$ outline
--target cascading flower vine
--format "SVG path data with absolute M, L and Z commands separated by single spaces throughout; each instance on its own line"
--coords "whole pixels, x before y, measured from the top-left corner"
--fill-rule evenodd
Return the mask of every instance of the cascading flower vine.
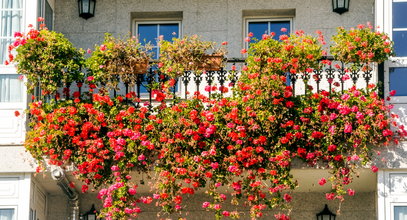
M 199 189 L 204 189 L 213 200 L 204 202 L 201 208 L 213 211 L 217 218 L 228 217 L 237 218 L 241 215 L 238 211 L 225 209 L 225 202 L 230 201 L 235 205 L 248 205 L 252 218 L 261 218 L 266 209 L 290 208 L 291 194 L 298 184 L 290 174 L 292 159 L 300 158 L 312 167 L 321 163 L 331 170 L 332 176 L 328 179 L 315 180 L 321 185 L 331 182 L 332 190 L 326 193 L 326 198 L 344 201 L 344 194 L 355 195 L 355 190 L 348 188 L 356 168 L 370 165 L 373 149 L 384 144 L 397 143 L 399 139 L 407 134 L 403 126 L 397 125 L 388 105 L 378 96 L 374 84 L 365 89 L 352 88 L 344 92 L 324 91 L 295 96 L 292 86 L 287 86 L 284 73 L 301 74 L 309 68 L 318 68 L 317 60 L 322 56 L 322 50 L 316 39 L 301 32 L 297 34 L 283 37 L 281 42 L 268 37 L 250 46 L 248 62 L 233 90 L 233 97 L 224 97 L 218 93 L 225 90 L 211 85 L 212 96 L 208 97 L 198 92 L 190 100 L 179 100 L 169 105 L 164 101 L 168 94 L 158 89 L 154 93 L 159 105 L 150 110 L 147 106 L 134 106 L 129 101 L 139 102 L 134 93 L 112 98 L 103 91 L 93 94 L 75 92 L 64 100 L 47 103 L 39 101 L 31 103 L 29 112 L 32 120 L 25 144 L 26 149 L 45 167 L 44 158 L 51 164 L 60 166 L 75 165 L 74 173 L 84 184 L 81 189 L 86 192 L 90 186 L 99 189 L 98 197 L 103 203 L 102 216 L 108 219 L 136 218 L 141 211 L 140 204 L 157 204 L 166 213 L 178 212 L 185 208 L 184 197 L 194 195 Z M 148 173 L 155 172 L 153 193 L 148 196 L 138 195 L 138 183 L 131 177 L 134 171 Z M 276 219 L 290 219 L 285 213 L 275 214 Z M 376 166 L 371 166 L 373 171 L 377 171 Z M 225 192 L 224 187 L 228 187 L 229 193 Z

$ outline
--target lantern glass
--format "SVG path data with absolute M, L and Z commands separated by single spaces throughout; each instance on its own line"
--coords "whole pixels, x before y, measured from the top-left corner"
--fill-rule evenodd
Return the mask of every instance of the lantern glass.
M 349 7 L 349 0 L 332 0 L 332 3 L 333 11 L 338 13 L 341 14 L 348 11 Z
M 89 13 L 92 13 L 94 16 L 95 5 L 95 1 L 91 0 L 89 6 Z
M 87 19 L 94 16 L 95 10 L 96 0 L 78 0 L 78 2 L 79 16 L 84 18 Z
M 83 0 L 82 3 L 82 10 L 83 8 L 82 12 L 85 13 L 89 13 L 89 0 Z

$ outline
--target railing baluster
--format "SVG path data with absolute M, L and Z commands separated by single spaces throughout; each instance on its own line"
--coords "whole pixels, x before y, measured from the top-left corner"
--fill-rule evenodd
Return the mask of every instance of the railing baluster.
M 152 108 L 152 88 L 151 90 L 154 80 L 155 82 L 154 72 L 152 68 L 150 68 L 147 78 L 147 90 L 149 94 L 149 109 L 151 112 Z
M 176 97 L 176 93 L 177 91 L 176 90 L 179 79 L 180 78 L 175 78 L 175 83 L 172 89 L 173 90 L 172 94 L 173 92 L 173 99 L 175 102 Z
M 345 66 L 343 65 L 345 65 L 342 61 L 341 63 L 341 68 L 339 74 L 339 75 L 341 82 L 341 93 L 345 92 L 344 91 L 344 85 L 345 81 L 344 78 L 346 74 Z
M 317 90 L 316 90 L 318 94 L 320 91 L 320 84 L 322 77 L 322 72 L 323 72 L 322 68 L 320 68 L 313 71 L 314 76 L 314 80 L 316 81 L 317 86 Z
M 352 69 L 351 72 L 351 78 L 353 82 L 353 85 L 356 86 L 357 80 L 358 82 L 359 74 L 359 70 L 356 70 Z
M 215 71 L 207 71 L 205 75 L 205 79 L 207 83 L 210 88 L 209 89 L 209 98 L 211 97 L 212 85 L 214 78 Z
M 188 85 L 191 79 L 190 77 L 191 71 L 185 71 L 182 77 L 183 85 L 184 83 L 185 95 L 185 99 L 187 99 L 187 91 Z
M 327 78 L 328 84 L 328 89 L 331 94 L 332 90 L 332 84 L 335 82 L 333 82 L 335 78 L 335 73 L 337 70 L 332 67 L 332 62 L 327 69 L 326 67 Z M 340 79 L 338 80 L 341 80 L 340 74 L 340 70 L 339 73 L 339 77 Z
M 220 85 L 219 89 L 222 96 L 223 96 L 223 87 L 224 89 L 226 79 L 227 71 L 223 70 L 223 67 L 219 72 L 218 70 L 218 75 L 217 79 Z M 235 64 L 236 63 L 232 64 L 235 65 Z
M 136 86 L 136 90 L 137 102 L 136 106 L 138 107 L 140 105 L 141 91 L 142 82 L 144 81 L 144 75 L 146 74 L 139 74 L 137 75 Z
M 372 70 L 368 64 L 366 64 L 366 69 L 364 70 L 362 75 L 366 83 L 366 90 L 368 90 L 370 79 L 371 81 L 372 75 Z
M 201 74 L 200 74 L 196 72 L 194 72 L 194 79 L 196 86 L 196 91 L 198 95 L 199 91 L 199 88 L 202 81 L 202 78 Z
M 129 100 L 128 99 L 128 94 L 127 96 L 129 88 L 129 83 L 125 82 L 127 83 L 123 83 L 125 84 L 125 100 L 127 104 Z
M 298 74 L 294 73 L 288 73 L 288 74 L 290 78 L 290 80 L 292 84 L 293 92 L 294 97 L 296 92 L 296 90 L 295 92 L 296 88 L 296 83 L 298 78 Z M 306 88 L 306 85 L 305 86 Z
M 304 94 L 307 94 L 307 91 L 310 89 L 307 87 L 311 86 L 309 84 L 310 74 L 306 72 L 304 72 L 303 74 L 302 72 L 302 77 L 304 84 Z

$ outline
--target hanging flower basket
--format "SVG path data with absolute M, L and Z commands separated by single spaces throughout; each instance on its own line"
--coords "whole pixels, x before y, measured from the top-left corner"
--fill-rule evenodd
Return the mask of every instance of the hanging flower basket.
M 134 86 L 137 80 L 136 74 L 143 74 L 147 72 L 150 56 L 147 51 L 150 49 L 150 45 L 142 45 L 136 37 L 124 38 L 116 38 L 109 34 L 106 33 L 105 40 L 102 45 L 96 46 L 94 51 L 89 59 L 86 60 L 89 71 L 89 75 L 94 76 L 94 82 L 98 82 L 105 85 L 109 88 L 118 89 L 118 84 L 120 81 Z
M 198 68 L 199 70 L 214 71 L 220 71 L 223 66 L 224 56 L 222 55 L 214 54 L 208 55 L 210 54 L 206 54 L 202 56 L 202 62 L 200 63 L 198 63 Z
M 134 63 L 133 68 L 133 73 L 136 74 L 146 74 L 148 71 L 149 64 L 149 60 L 147 59 L 143 60 L 141 60 Z

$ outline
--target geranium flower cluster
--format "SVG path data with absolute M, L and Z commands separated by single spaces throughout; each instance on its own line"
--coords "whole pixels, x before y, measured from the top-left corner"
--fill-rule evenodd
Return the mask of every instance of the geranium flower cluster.
M 338 28 L 338 34 L 331 39 L 335 42 L 331 47 L 331 52 L 333 56 L 337 59 L 346 63 L 353 63 L 354 68 L 359 68 L 364 64 L 374 62 L 381 63 L 388 59 L 389 55 L 393 55 L 393 43 L 390 39 L 387 34 L 378 31 L 374 32 L 371 24 L 367 23 L 367 25 L 359 24 L 357 28 L 353 28 L 349 30 L 346 30 L 342 27 Z

